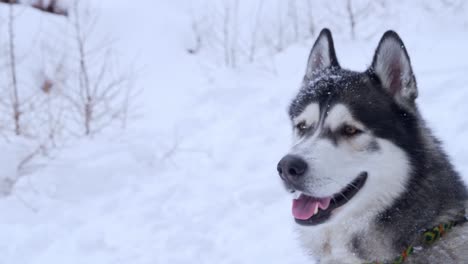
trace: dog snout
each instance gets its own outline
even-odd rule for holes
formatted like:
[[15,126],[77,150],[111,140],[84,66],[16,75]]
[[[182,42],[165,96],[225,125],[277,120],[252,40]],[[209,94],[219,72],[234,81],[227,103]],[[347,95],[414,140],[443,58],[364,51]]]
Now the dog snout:
[[280,176],[283,180],[289,181],[293,181],[305,175],[306,172],[308,167],[307,163],[301,158],[297,156],[291,155],[287,155],[281,159],[277,166],[277,169]]

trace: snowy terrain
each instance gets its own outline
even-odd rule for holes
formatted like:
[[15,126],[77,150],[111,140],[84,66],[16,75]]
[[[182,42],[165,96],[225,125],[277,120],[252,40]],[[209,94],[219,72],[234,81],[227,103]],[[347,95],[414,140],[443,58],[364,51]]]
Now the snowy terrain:
[[[276,164],[288,148],[290,135],[286,109],[299,84],[313,39],[301,41],[267,60],[233,69],[224,68],[204,57],[188,54],[186,50],[191,28],[186,1],[141,1],[137,6],[130,1],[104,0],[99,7],[102,17],[99,28],[106,30],[118,39],[119,54],[130,63],[136,60],[142,69],[135,83],[142,91],[138,99],[138,114],[126,130],[107,131],[93,138],[76,140],[57,151],[52,160],[37,160],[37,168],[21,178],[9,196],[0,198],[0,264],[106,264],[129,263],[136,264],[175,263],[311,263],[295,239],[294,224],[290,215],[291,199],[283,189],[276,173]],[[396,25],[409,51],[418,82],[420,96],[418,100],[424,116],[444,145],[459,171],[468,179],[468,103],[468,24],[458,23],[457,17],[432,17],[426,14],[424,18],[414,19],[412,26]],[[380,36],[390,25],[386,25],[376,35],[364,40],[351,41],[343,34],[334,35],[337,53],[343,67],[361,70],[368,66]],[[0,158],[3,174],[14,173],[13,163],[23,154],[6,143]]]

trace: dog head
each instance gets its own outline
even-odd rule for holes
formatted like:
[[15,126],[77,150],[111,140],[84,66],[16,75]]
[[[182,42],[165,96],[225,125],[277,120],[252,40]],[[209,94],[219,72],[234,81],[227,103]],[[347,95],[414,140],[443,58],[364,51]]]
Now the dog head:
[[411,168],[411,163],[408,152],[418,147],[414,136],[418,131],[418,121],[419,115],[415,102],[418,93],[415,79],[408,54],[402,41],[395,32],[389,31],[384,34],[375,52],[371,66],[365,72],[356,72],[341,68],[335,53],[332,36],[328,29],[323,29],[320,34],[311,51],[301,89],[290,105],[289,114],[292,125],[294,138],[291,150],[279,161],[277,169],[286,188],[297,195],[292,209],[296,222],[305,225],[317,225],[333,219],[340,219],[344,217],[374,215],[383,210],[404,191]]

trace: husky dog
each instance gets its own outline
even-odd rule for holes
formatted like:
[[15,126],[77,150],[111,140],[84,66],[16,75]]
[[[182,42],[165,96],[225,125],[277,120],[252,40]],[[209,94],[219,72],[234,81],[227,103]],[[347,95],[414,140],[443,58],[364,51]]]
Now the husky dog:
[[386,32],[378,45],[370,68],[362,73],[341,68],[336,57],[331,32],[324,28],[316,41],[309,56],[305,75],[299,92],[290,105],[289,114],[293,128],[294,140],[291,150],[278,164],[278,172],[287,190],[295,194],[292,207],[292,212],[299,229],[299,236],[305,249],[321,263],[468,263],[468,226],[465,213],[468,194],[466,187],[441,148],[440,143],[427,128],[415,103],[418,93],[416,82],[408,54],[400,37],[393,31]]

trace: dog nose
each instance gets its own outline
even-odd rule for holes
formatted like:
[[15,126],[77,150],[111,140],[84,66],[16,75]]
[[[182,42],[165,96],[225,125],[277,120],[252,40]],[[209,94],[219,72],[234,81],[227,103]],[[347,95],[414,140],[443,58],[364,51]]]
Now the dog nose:
[[287,155],[281,159],[277,166],[278,174],[279,172],[280,177],[284,178],[284,177],[289,179],[293,178],[297,178],[304,175],[306,171],[308,166],[306,162],[301,158],[293,155]]

